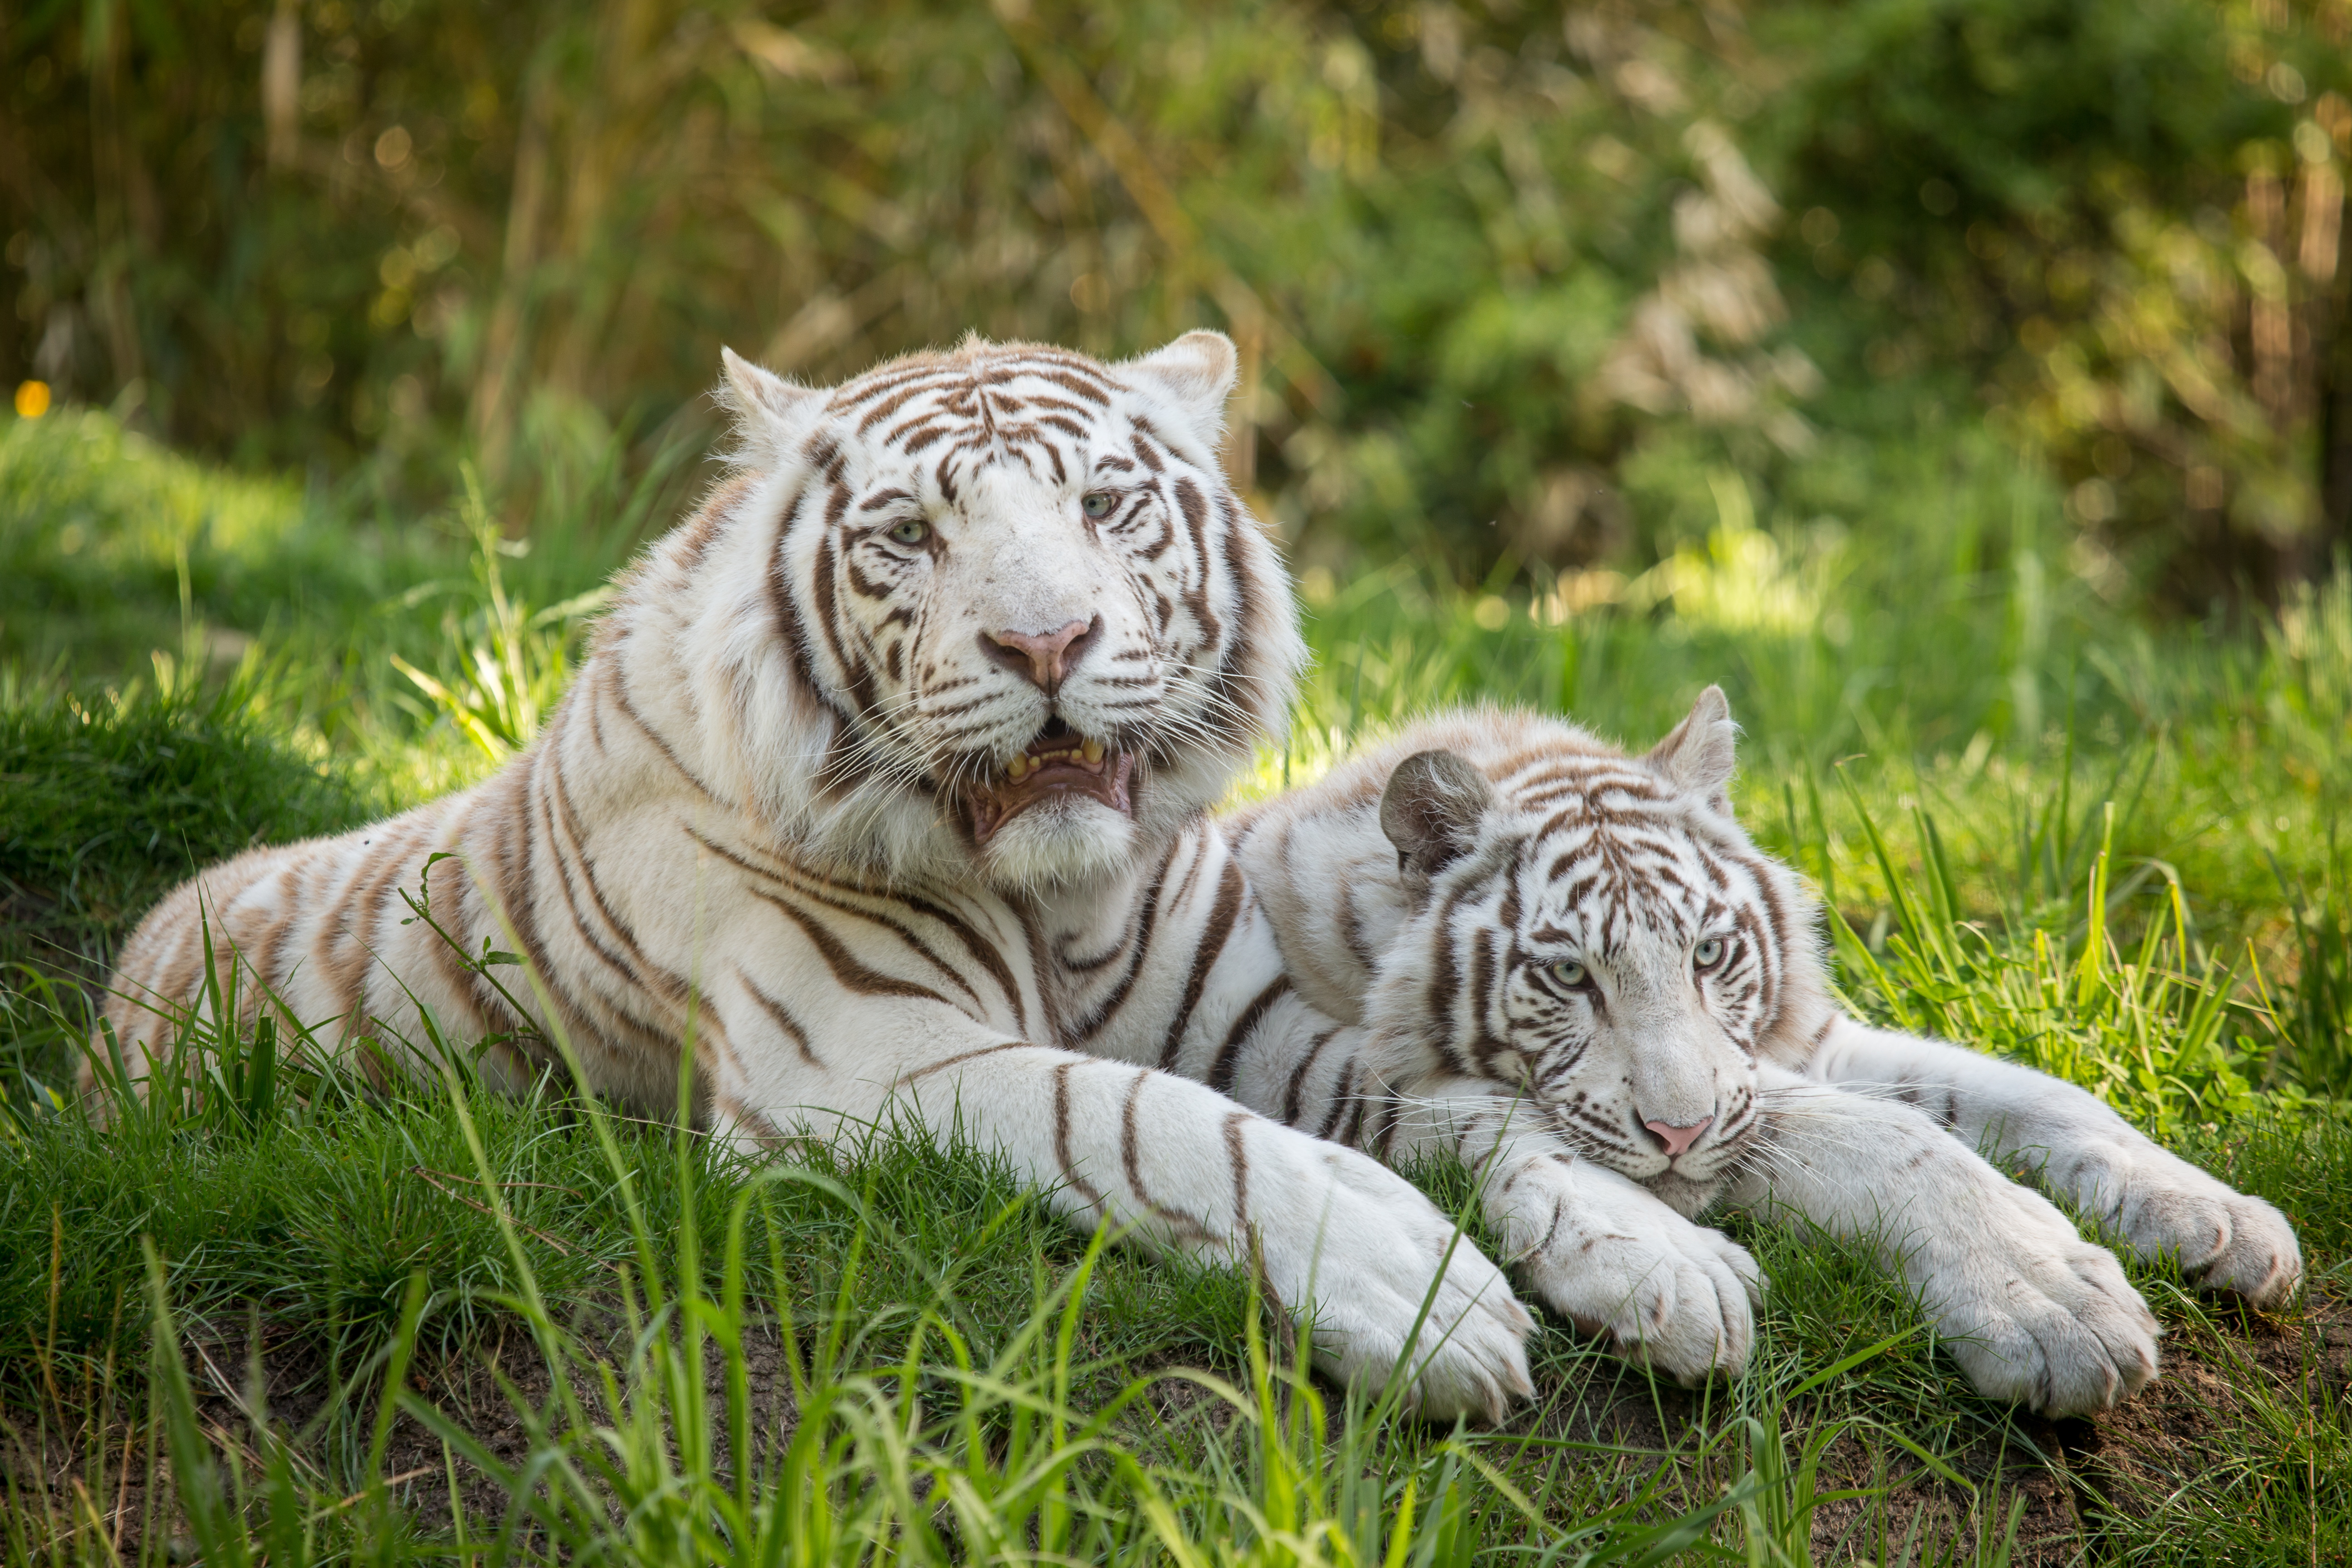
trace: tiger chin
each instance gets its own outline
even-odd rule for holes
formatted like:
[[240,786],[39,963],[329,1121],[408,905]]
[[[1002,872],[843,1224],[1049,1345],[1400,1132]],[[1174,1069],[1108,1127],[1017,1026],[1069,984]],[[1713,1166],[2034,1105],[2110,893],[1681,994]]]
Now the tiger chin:
[[[1429,1415],[1495,1415],[1528,1389],[1526,1314],[1495,1269],[1424,1196],[1375,1159],[1255,1110],[1236,1094],[1328,1040],[1334,1026],[1290,987],[1276,943],[1207,810],[1282,726],[1305,648],[1276,547],[1223,477],[1217,454],[1238,356],[1222,335],[1198,331],[1118,363],[1045,345],[982,341],[898,358],[835,387],[803,386],[725,353],[719,399],[735,419],[725,479],[624,574],[572,685],[531,746],[483,784],[346,835],[258,850],[204,871],[151,911],[121,952],[106,1017],[136,1075],[179,1046],[190,1014],[212,1004],[206,969],[238,975],[239,1026],[267,1005],[323,1051],[373,1039],[394,1062],[430,1076],[429,1038],[489,1042],[479,1068],[492,1086],[524,1089],[551,1070],[652,1116],[670,1113],[687,1067],[695,1119],[746,1151],[900,1125],[996,1148],[1055,1210],[1182,1254],[1254,1266],[1331,1373],[1384,1381]],[[530,972],[495,984],[467,955],[519,953]]]
[[2062,1415],[2111,1406],[2156,1375],[2158,1324],[2108,1249],[2087,1242],[2050,1199],[1996,1169],[2023,1167],[2147,1260],[2172,1259],[2195,1281],[2269,1306],[2294,1290],[2303,1271],[2295,1234],[2278,1211],[2162,1150],[2084,1090],[1958,1046],[1869,1028],[1832,1001],[1811,898],[1791,869],[1755,847],[1728,800],[1737,731],[1720,690],[1709,687],[1680,726],[1644,755],[1630,755],[1570,723],[1492,709],[1433,718],[1343,763],[1322,782],[1234,815],[1226,825],[1300,988],[1320,1009],[1365,1030],[1375,1087],[1358,1142],[1383,1156],[1447,1154],[1478,1169],[1488,1218],[1525,1278],[1552,1309],[1624,1352],[1687,1379],[1746,1364],[1764,1280],[1750,1255],[1696,1218],[1719,1201],[1864,1241],[1912,1287],[1943,1348],[1981,1394]]
[[1045,887],[1108,876],[1133,860],[1137,836],[1134,823],[1135,757],[1132,752],[1081,733],[1057,717],[1008,760],[961,792],[954,805],[963,813],[986,874],[1001,887]]

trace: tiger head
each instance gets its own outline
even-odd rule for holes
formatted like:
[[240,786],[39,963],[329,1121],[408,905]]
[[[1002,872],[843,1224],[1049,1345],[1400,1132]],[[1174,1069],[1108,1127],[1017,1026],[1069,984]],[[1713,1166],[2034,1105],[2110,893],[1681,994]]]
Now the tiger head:
[[721,507],[729,520],[687,572],[705,586],[698,626],[677,647],[688,678],[731,694],[698,710],[735,724],[726,749],[741,789],[806,853],[887,876],[971,874],[1006,889],[1079,882],[1133,865],[1138,851],[1215,800],[1260,743],[1279,731],[1304,651],[1286,574],[1272,542],[1224,479],[1216,455],[1236,356],[1223,335],[1196,331],[1146,356],[1113,365],[1055,348],[969,340],[951,352],[909,354],[830,390],[803,388],[727,353],[720,399],[737,416],[736,483]]
[[1508,745],[1416,752],[1394,768],[1380,801],[1380,826],[1395,849],[1408,917],[1383,965],[1367,1020],[1384,1037],[1433,1046],[1453,1070],[1507,1082],[1526,1094],[1525,1114],[1587,1156],[1641,1182],[1687,1214],[1701,1209],[1733,1174],[1760,1126],[1758,1063],[1800,1061],[1825,1009],[1811,900],[1789,868],[1758,850],[1734,819],[1727,793],[1737,731],[1719,688],[1707,688],[1685,720],[1645,756],[1632,757],[1569,725],[1532,719],[1512,728]]

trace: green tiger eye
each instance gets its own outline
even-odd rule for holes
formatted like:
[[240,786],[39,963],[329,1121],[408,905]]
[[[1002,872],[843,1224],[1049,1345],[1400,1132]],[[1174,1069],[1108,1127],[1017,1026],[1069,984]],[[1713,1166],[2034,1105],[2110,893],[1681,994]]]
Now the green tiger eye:
[[930,526],[920,519],[909,519],[898,523],[888,531],[888,537],[898,543],[911,546],[922,543],[930,536]]
[[1580,985],[1587,978],[1587,967],[1581,961],[1567,960],[1553,963],[1549,966],[1552,976],[1562,984],[1571,986]]
[[1112,509],[1115,498],[1108,491],[1092,491],[1084,495],[1081,500],[1081,508],[1086,517],[1097,520],[1107,515]]

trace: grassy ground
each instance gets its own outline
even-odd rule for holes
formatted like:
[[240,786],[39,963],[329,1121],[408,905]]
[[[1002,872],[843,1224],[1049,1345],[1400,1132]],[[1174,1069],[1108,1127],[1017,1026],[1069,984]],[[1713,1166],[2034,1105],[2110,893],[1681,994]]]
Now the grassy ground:
[[[2305,1301],[2273,1318],[2194,1297],[2161,1268],[2134,1273],[2168,1330],[2166,1379],[2112,1417],[2048,1424],[1975,1400],[1927,1339],[1913,1305],[1850,1248],[1727,1215],[1775,1280],[1750,1375],[1695,1392],[1663,1385],[1547,1323],[1535,1404],[1497,1432],[1423,1431],[1299,1378],[1243,1278],[1089,1247],[977,1154],[885,1138],[852,1154],[748,1166],[588,1104],[478,1098],[463,1078],[387,1100],[299,1069],[252,1042],[217,1041],[215,1093],[171,1095],[107,1132],[54,1110],[90,977],[149,899],[197,863],[416,800],[495,767],[558,691],[593,594],[657,496],[538,521],[524,555],[467,511],[415,521],[195,468],[85,415],[0,426],[0,1372],[10,1562],[626,1557],[814,1562],[1017,1556],[1452,1564],[1476,1556],[1636,1562],[1736,1551],[1744,1560],[2326,1562],[2352,1553],[2352,1147],[2348,869],[2333,825],[2352,784],[2352,576],[2244,624],[2138,627],[2032,533],[2035,498],[1998,473],[1880,476],[1917,503],[1867,534],[1755,519],[1727,481],[1685,552],[1631,582],[1593,573],[1496,596],[1433,592],[1406,571],[1305,584],[1319,658],[1288,751],[1264,759],[1254,788],[1309,777],[1344,746],[1423,705],[1482,698],[1561,707],[1600,729],[1645,742],[1717,679],[1748,728],[1740,808],[1829,895],[1843,984],[1866,1013],[1999,1048],[2091,1086],[2153,1131],[2296,1218],[2315,1278]],[[1433,1194],[1465,1205],[1459,1173],[1427,1172]]]

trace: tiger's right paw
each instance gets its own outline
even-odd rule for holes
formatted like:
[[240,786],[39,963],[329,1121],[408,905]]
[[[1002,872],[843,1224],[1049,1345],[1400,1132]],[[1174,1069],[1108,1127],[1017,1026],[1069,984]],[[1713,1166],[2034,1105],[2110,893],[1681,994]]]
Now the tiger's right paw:
[[1468,1415],[1500,1422],[1509,1403],[1533,1393],[1525,1344],[1535,1324],[1495,1265],[1412,1184],[1365,1154],[1276,1126],[1255,1123],[1250,1141],[1251,1223],[1257,1232],[1268,1285],[1283,1302],[1310,1320],[1318,1367],[1343,1381],[1360,1376],[1383,1384],[1412,1341],[1405,1407],[1436,1421]]
[[1754,1312],[1763,1291],[1763,1274],[1750,1254],[1721,1233],[1696,1224],[1626,1178],[1592,1165],[1545,1159],[1517,1173],[1507,1195],[1517,1258],[1543,1300],[1589,1334],[1602,1334],[1622,1355],[1659,1367],[1687,1385],[1717,1371],[1736,1373],[1744,1368],[1754,1340]]

